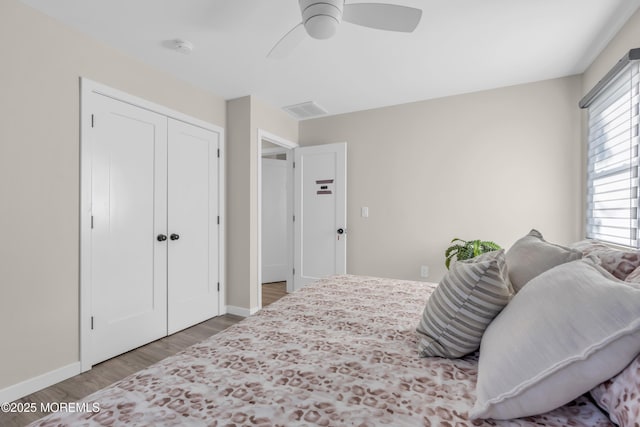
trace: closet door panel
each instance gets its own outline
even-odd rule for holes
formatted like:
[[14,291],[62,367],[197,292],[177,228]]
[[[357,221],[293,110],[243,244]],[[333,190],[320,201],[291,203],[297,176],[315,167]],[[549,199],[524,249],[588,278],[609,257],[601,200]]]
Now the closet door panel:
[[218,227],[217,223],[218,211],[218,161],[217,154],[219,134],[208,130],[176,120],[169,119],[168,132],[168,229],[169,236],[168,257],[168,333],[170,334],[202,321],[218,315]]
[[93,327],[93,364],[107,359],[166,335],[166,244],[156,240],[156,236],[166,231],[166,117],[102,96],[97,96],[92,133],[92,206],[93,226],[91,234],[92,315]]

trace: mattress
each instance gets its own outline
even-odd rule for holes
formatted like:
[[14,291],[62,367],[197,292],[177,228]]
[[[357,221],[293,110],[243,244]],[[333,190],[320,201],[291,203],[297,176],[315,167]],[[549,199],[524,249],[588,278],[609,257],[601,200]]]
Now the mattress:
[[505,421],[484,420],[469,421],[467,414],[474,404],[478,353],[460,359],[422,358],[418,356],[415,328],[427,300],[437,284],[348,275],[342,275],[321,280],[285,297],[250,317],[214,336],[91,395],[78,404],[79,409],[99,407],[99,411],[54,413],[32,424],[36,426],[80,425],[193,426],[465,426],[611,426],[610,420],[589,399],[583,397],[544,415]]

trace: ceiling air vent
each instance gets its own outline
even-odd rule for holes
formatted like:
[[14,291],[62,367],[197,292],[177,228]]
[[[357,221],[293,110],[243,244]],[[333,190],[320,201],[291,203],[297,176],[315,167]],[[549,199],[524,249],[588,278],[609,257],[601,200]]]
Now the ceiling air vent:
[[310,102],[306,102],[294,105],[283,107],[284,110],[294,117],[298,119],[306,119],[323,115],[327,114],[328,112],[313,101],[308,101]]

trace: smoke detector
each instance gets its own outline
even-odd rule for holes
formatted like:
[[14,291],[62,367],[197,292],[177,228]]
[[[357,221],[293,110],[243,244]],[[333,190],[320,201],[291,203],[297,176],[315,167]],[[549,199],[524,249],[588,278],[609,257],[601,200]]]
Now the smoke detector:
[[194,47],[192,43],[186,40],[180,39],[175,39],[169,43],[169,47],[176,51],[177,51],[184,54],[189,54],[193,51]]

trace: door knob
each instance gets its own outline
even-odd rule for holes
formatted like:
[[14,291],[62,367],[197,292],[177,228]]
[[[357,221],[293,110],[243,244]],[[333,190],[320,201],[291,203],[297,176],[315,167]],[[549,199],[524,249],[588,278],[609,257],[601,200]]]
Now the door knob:
[[170,239],[173,240],[177,240],[181,237],[177,234],[173,233],[170,235]]
[[159,234],[157,237],[157,240],[161,242],[167,240],[167,236],[163,234]]

